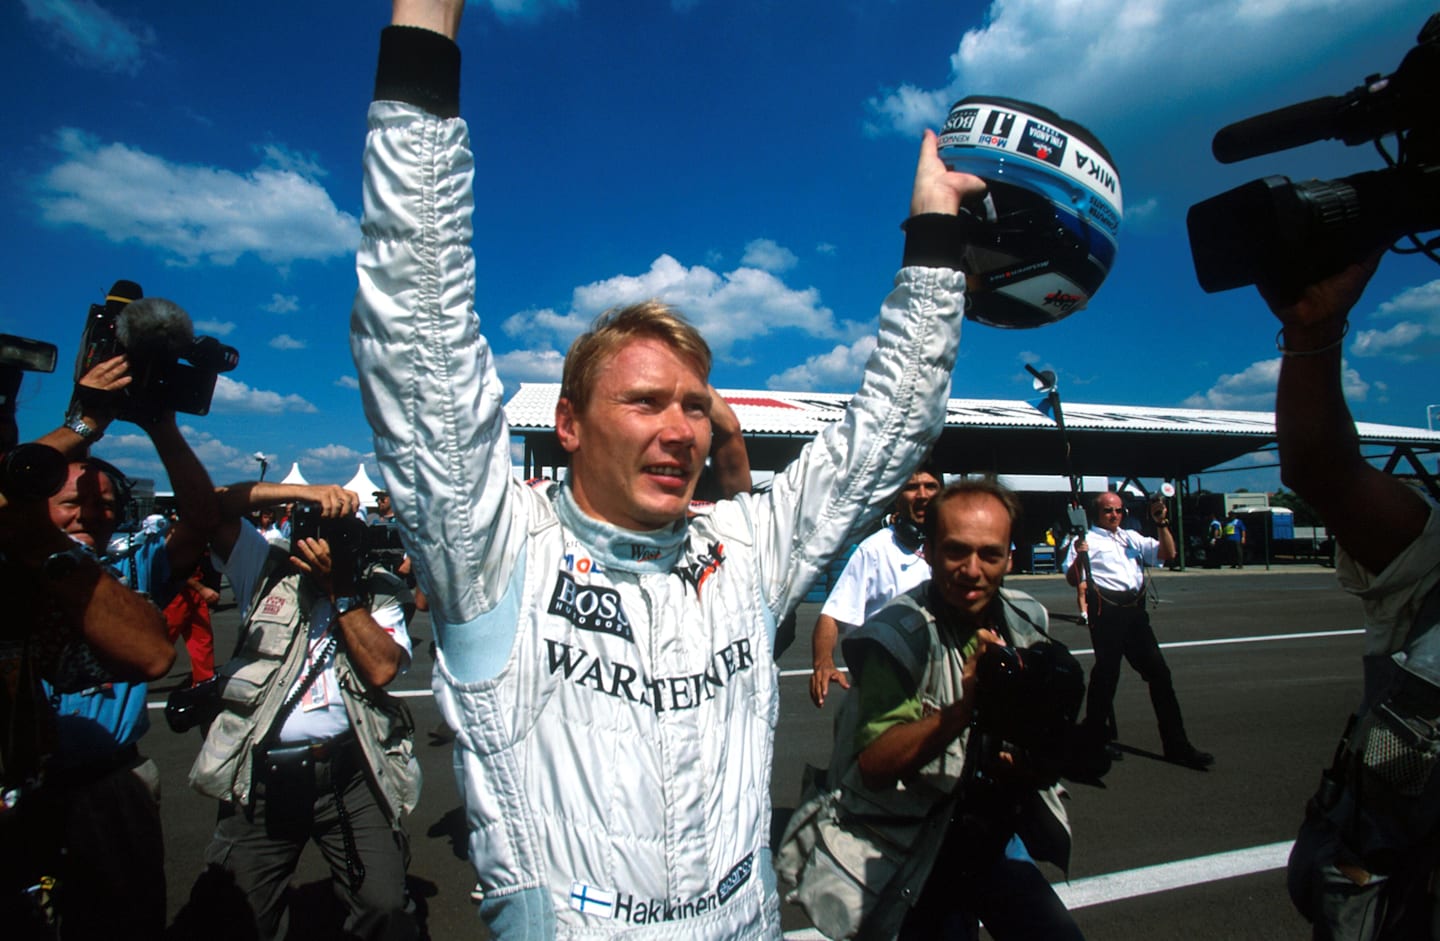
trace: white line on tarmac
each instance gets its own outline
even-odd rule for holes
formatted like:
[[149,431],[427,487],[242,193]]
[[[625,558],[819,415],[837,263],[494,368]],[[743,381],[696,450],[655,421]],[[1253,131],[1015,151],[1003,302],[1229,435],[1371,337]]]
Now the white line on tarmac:
[[[1162,649],[1231,645],[1307,639],[1333,638],[1363,634],[1363,629],[1346,629],[1341,630],[1279,634],[1191,641],[1178,641],[1159,644]],[[781,677],[810,676],[813,671],[804,669],[781,670]],[[1075,655],[1092,655],[1094,651],[1090,648],[1077,648],[1070,651]]]
[[1054,888],[1067,908],[1071,910],[1248,875],[1281,869],[1286,866],[1293,840],[1081,879],[1056,884]]
[[[1073,911],[1081,908],[1248,875],[1285,868],[1293,842],[1283,842],[1080,879],[1053,885],[1054,889],[1069,910]],[[825,936],[812,928],[785,932],[786,941],[825,941]]]
[[[1216,646],[1307,639],[1330,638],[1363,634],[1363,629],[1342,630],[1285,634],[1263,635],[1259,636],[1162,643],[1161,648],[1166,649],[1190,647]],[[430,689],[393,691],[392,695],[403,698],[415,698],[432,696]],[[781,670],[780,677],[810,676],[813,671],[806,669]],[[148,703],[150,709],[163,709],[165,704],[163,700],[155,700]],[[1078,656],[1093,654],[1093,649],[1074,649],[1070,652]]]

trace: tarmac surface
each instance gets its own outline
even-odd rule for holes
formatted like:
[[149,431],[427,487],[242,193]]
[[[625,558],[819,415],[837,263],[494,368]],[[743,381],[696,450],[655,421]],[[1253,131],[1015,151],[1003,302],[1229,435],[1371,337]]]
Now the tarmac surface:
[[[1304,939],[1310,932],[1288,901],[1283,863],[1305,805],[1360,693],[1361,605],[1336,586],[1333,570],[1308,565],[1158,574],[1160,603],[1151,617],[1171,668],[1191,739],[1218,758],[1213,769],[1202,773],[1165,762],[1144,683],[1125,666],[1115,704],[1123,756],[1100,784],[1067,783],[1074,848],[1069,874],[1044,866],[1090,939]],[[420,806],[407,822],[412,854],[410,887],[430,938],[487,938],[469,895],[475,879],[466,857],[463,818],[451,768],[451,746],[428,735],[442,723],[430,695],[429,619],[421,613],[411,626],[416,656],[409,672],[391,688],[405,695],[417,723],[416,752],[426,778]],[[171,918],[190,895],[215,819],[215,803],[188,789],[186,775],[200,744],[197,732],[177,736],[165,726],[157,705],[189,674],[183,647],[170,677],[152,686],[152,729],[140,745],[161,767]],[[809,635],[819,605],[807,604],[799,610],[799,639],[781,658],[781,703],[772,786],[775,838],[798,800],[805,765],[824,766],[830,757],[831,726],[844,692],[834,689],[825,709],[817,710],[808,699]],[[291,938],[333,937],[329,876],[317,849],[308,849],[293,882]],[[1087,670],[1092,662],[1087,631],[1074,623],[1074,591],[1057,575],[1019,575],[1006,583],[1035,595],[1052,611],[1052,634],[1071,647]],[[222,657],[232,649],[240,618],[232,603],[215,613],[216,651]],[[783,925],[791,938],[818,937],[799,908],[786,905]]]

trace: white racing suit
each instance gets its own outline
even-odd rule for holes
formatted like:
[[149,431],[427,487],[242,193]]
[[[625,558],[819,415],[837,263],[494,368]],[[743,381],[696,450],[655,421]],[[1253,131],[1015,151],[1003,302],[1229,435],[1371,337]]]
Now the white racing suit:
[[880,337],[860,390],[841,420],[824,431],[763,495],[744,495],[661,531],[636,533],[595,521],[579,510],[563,485],[534,490],[512,477],[510,439],[492,354],[473,309],[472,162],[466,125],[393,100],[371,105],[365,162],[365,212],[351,340],[378,459],[438,632],[437,699],[457,736],[455,762],[470,829],[470,853],[484,897],[480,911],[497,937],[779,938],[779,908],[769,850],[770,778],[778,676],[769,647],[773,631],[859,522],[883,509],[941,430],[963,307],[963,274],[946,268],[904,268],[881,311]]

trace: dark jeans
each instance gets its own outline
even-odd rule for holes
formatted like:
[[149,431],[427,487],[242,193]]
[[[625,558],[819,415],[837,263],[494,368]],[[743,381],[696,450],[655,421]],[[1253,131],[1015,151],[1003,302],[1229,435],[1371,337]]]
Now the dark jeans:
[[260,939],[283,939],[289,926],[285,894],[305,844],[314,841],[331,868],[336,894],[346,909],[343,937],[400,939],[417,937],[418,930],[406,907],[405,878],[407,859],[403,832],[393,827],[358,754],[346,767],[335,767],[354,839],[355,853],[366,871],[358,893],[352,889],[347,871],[345,843],[334,789],[324,774],[315,792],[312,815],[299,826],[278,827],[266,817],[267,800],[261,796],[248,809],[222,803],[215,834],[205,853],[205,862],[228,873],[253,914]]
[[1169,669],[1152,629],[1148,613],[1143,606],[1129,607],[1106,603],[1092,591],[1088,597],[1095,661],[1090,677],[1084,726],[1093,733],[1105,728],[1113,710],[1113,701],[1119,680],[1122,660],[1128,661],[1147,683],[1164,747],[1168,750],[1183,749],[1188,743],[1180,708]]
[[958,872],[943,857],[931,874],[914,909],[908,915],[899,934],[900,941],[977,941],[981,922],[996,941],[1083,941],[1083,934],[1035,863],[1001,856],[979,870]]

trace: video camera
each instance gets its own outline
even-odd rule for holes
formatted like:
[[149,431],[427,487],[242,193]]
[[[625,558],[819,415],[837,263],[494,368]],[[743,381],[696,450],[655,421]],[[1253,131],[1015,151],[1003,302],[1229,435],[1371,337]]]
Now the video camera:
[[[1407,237],[1414,247],[1394,251],[1421,253],[1440,264],[1440,238],[1421,243],[1419,233],[1440,229],[1440,71],[1440,15],[1431,15],[1397,70],[1389,76],[1374,76],[1342,97],[1322,97],[1249,118],[1221,129],[1212,140],[1212,151],[1219,162],[1231,163],[1325,139],[1340,139],[1350,146],[1372,140],[1389,168],[1330,180],[1293,183],[1285,176],[1268,176],[1193,205],[1188,212],[1187,225],[1198,282],[1206,292],[1214,293],[1266,280],[1297,288],[1336,272],[1368,251]],[[1392,132],[1399,143],[1393,158],[1379,141]]]
[[16,418],[18,393],[24,372],[54,372],[58,352],[55,345],[41,341],[0,333],[0,493],[12,498],[48,498],[62,486],[66,477],[66,462],[60,453],[47,446],[33,443],[19,444],[19,433]]
[[[114,283],[103,304],[90,305],[74,372],[77,383],[94,365],[120,354],[128,355],[132,382],[119,393],[123,401],[118,417],[128,421],[141,421],[164,409],[196,415],[208,415],[218,374],[236,368],[239,351],[210,336],[196,336],[189,315],[175,303],[161,298],[145,298],[139,284],[122,279]],[[71,410],[84,392],[78,389]]]

